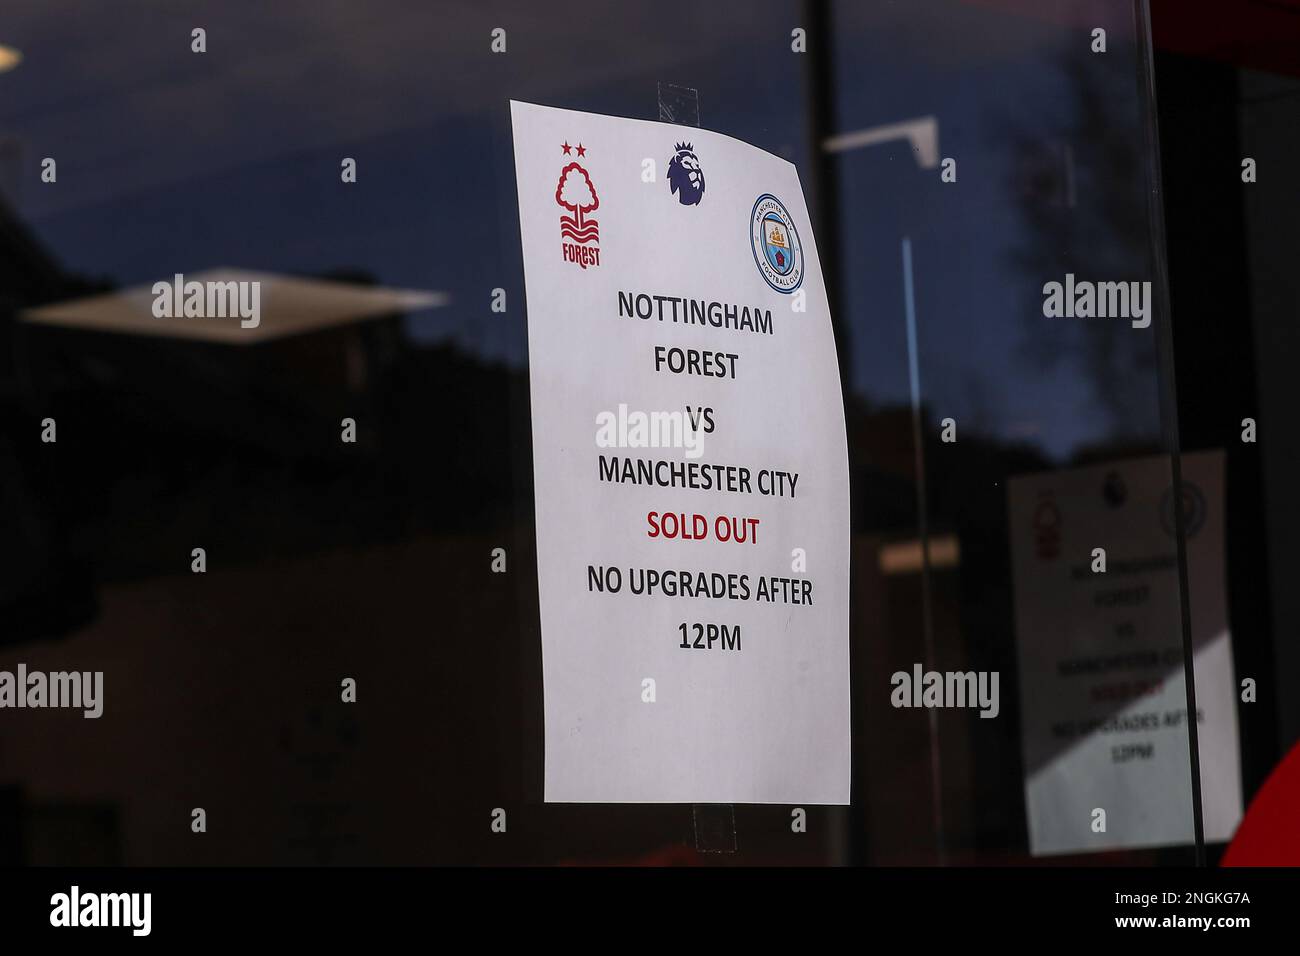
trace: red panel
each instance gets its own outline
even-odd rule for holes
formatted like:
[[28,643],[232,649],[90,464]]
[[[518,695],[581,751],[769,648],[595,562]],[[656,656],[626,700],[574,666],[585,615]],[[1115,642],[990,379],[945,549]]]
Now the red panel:
[[1152,0],[1152,25],[1155,47],[1160,50],[1217,60],[1243,67],[1284,74],[1300,75],[1300,0]]
[[1297,745],[1272,772],[1252,801],[1221,862],[1223,866],[1300,866],[1300,745]]

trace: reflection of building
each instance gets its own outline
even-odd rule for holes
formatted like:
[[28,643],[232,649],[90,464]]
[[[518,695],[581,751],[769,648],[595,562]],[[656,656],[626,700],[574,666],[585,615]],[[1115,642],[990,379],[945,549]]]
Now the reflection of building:
[[[118,83],[88,85],[66,26],[33,5],[47,49],[0,79],[4,143],[56,143],[75,130],[83,173],[22,191],[62,256],[107,280],[70,275],[6,205],[0,218],[0,648],[48,668],[99,663],[109,675],[109,713],[88,738],[83,725],[3,722],[0,854],[27,841],[29,858],[169,862],[466,862],[642,859],[649,848],[687,846],[691,812],[679,807],[539,806],[540,727],[527,380],[505,101],[512,95],[562,96],[570,106],[646,116],[659,75],[699,85],[707,122],[792,159],[821,205],[810,224],[834,283],[852,465],[855,808],[826,813],[794,849],[783,812],[737,807],[739,861],[866,862],[1023,862],[1027,860],[1006,497],[1007,476],[1159,452],[1176,406],[1184,449],[1227,448],[1227,568],[1237,673],[1259,678],[1260,700],[1239,710],[1247,796],[1300,731],[1300,621],[1296,436],[1287,424],[1296,397],[1298,198],[1288,173],[1296,153],[1300,21],[1286,4],[1153,0],[1159,115],[1148,110],[1143,39],[1118,17],[1105,59],[1086,52],[1094,5],[1010,0],[937,0],[929,5],[814,3],[808,72],[751,70],[790,29],[783,4],[739,4],[684,31],[653,4],[624,4],[592,16],[529,21],[535,40],[510,52],[511,70],[484,69],[472,14],[453,10],[440,31],[408,30],[400,3],[337,14],[344,29],[297,30],[307,1],[215,9],[228,35],[259,35],[268,46],[256,62],[211,58],[180,83],[161,83],[116,10],[87,8],[84,36],[111,38]],[[174,259],[250,262],[278,273],[344,260],[355,292],[374,282],[452,289],[460,328],[422,321],[424,349],[392,309],[374,319],[245,346],[19,322],[20,311],[91,297],[169,273]],[[1046,364],[1069,351],[1058,325],[1024,358],[1024,332],[1044,276],[1024,252],[1169,267],[1179,394],[1168,402],[1169,367],[1125,329],[1107,340],[1072,326],[1079,369]],[[891,709],[883,677],[920,661],[940,669],[1000,670],[1005,704],[1000,718]],[[199,789],[233,838],[194,850],[184,821]],[[506,844],[458,822],[504,802],[528,820]],[[906,344],[899,237],[915,246],[918,347]],[[340,674],[356,675],[366,710],[354,723],[331,711]],[[1148,212],[1154,132],[1163,150],[1163,241]],[[360,183],[340,185],[338,159],[362,154]],[[930,574],[923,573],[918,494],[927,500]],[[485,292],[508,289],[511,312],[487,315]],[[46,415],[60,423],[56,447],[34,440]],[[494,548],[509,552],[509,574],[485,571]],[[28,172],[0,145],[0,177]],[[911,359],[920,368],[916,417],[908,407]],[[1176,850],[1102,861],[1189,860]],[[357,445],[339,443],[340,418],[357,420]],[[189,574],[193,547],[207,548],[208,574]],[[940,442],[935,423],[951,415],[960,440]],[[1014,141],[1007,118],[1026,120],[1027,148]],[[1258,159],[1258,181],[1240,182],[1244,156]],[[962,176],[946,183],[938,164],[957,157]],[[1245,417],[1259,424],[1259,443],[1239,440]],[[280,95],[248,96],[251,82]]]
[[70,554],[64,527],[67,503],[47,491],[60,485],[57,474],[39,441],[41,419],[48,414],[31,385],[44,389],[46,382],[33,383],[33,370],[26,362],[28,341],[15,317],[21,308],[91,291],[93,285],[64,271],[6,204],[0,199],[0,354],[7,357],[0,366],[0,503],[0,620],[0,645],[37,637],[56,637],[89,618],[93,605],[87,572]]

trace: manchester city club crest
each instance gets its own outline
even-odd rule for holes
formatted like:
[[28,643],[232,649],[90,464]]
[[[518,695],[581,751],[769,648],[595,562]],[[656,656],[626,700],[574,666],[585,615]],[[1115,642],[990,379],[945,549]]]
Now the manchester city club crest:
[[770,287],[781,293],[792,293],[802,282],[804,265],[802,246],[791,217],[781,201],[770,194],[764,194],[757,199],[751,215],[751,244],[755,260],[761,274]]
[[[1207,511],[1207,505],[1205,496],[1199,487],[1188,481],[1184,480],[1178,497],[1182,512],[1184,533],[1187,538],[1195,536],[1205,522]],[[1171,486],[1163,492],[1160,504],[1160,520],[1163,530],[1171,537],[1175,535],[1176,525],[1174,510],[1174,492]]]

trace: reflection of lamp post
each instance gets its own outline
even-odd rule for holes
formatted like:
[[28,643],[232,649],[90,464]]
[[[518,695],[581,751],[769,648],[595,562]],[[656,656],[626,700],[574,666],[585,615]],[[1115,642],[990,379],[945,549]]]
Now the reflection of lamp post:
[[822,148],[831,153],[842,152],[900,139],[907,139],[912,147],[915,160],[920,168],[933,170],[939,163],[938,124],[935,116],[925,116],[904,121],[831,136],[823,140]]
[[[908,140],[918,167],[931,170],[939,165],[938,122],[932,115],[845,133],[831,134],[836,90],[830,43],[814,61],[811,102],[813,145],[818,154],[818,181],[819,217],[832,237],[838,235],[838,154],[899,139]],[[912,387],[913,436],[917,459],[918,538],[921,558],[924,655],[927,669],[935,669],[930,578],[933,562],[927,516],[927,498],[919,399],[919,372],[917,364],[910,239],[903,240],[910,376]],[[939,864],[947,859],[937,716],[934,710],[928,712],[932,822]],[[830,3],[810,2],[806,8],[816,36],[830,37]],[[829,293],[838,293],[839,252],[832,252],[823,263]],[[852,862],[866,862],[866,839],[856,827],[849,827]],[[842,387],[848,393],[847,339],[843,325],[836,326],[836,338],[841,345],[840,354]],[[854,790],[860,793],[864,784],[855,764]],[[832,300],[832,323],[840,303]]]
[[0,73],[7,72],[15,68],[21,63],[23,56],[21,52],[17,49],[0,44]]

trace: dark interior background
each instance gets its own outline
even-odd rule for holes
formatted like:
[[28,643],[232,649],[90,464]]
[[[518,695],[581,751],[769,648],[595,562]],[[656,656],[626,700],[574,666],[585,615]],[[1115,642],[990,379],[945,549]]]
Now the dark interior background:
[[[1292,430],[1300,209],[1287,167],[1300,129],[1300,3],[1152,0],[1148,43],[1144,5],[1125,0],[637,3],[562,9],[529,3],[296,0],[264,4],[8,0],[0,37],[24,62],[0,77],[0,666],[105,671],[106,716],[13,710],[0,713],[0,861],[43,864],[640,863],[1189,863],[1192,846],[1039,861],[1027,853],[1005,482],[1012,475],[1151,454],[1226,448],[1229,604],[1237,674],[1259,679],[1260,703],[1239,708],[1246,798],[1300,735],[1300,611],[1287,544],[1300,529]],[[735,853],[703,853],[693,807],[541,804],[541,702],[524,302],[507,100],[655,119],[661,81],[697,89],[701,125],[753,142],[799,166],[832,286],[847,407],[853,503],[854,804],[809,810],[808,834],[791,834],[788,807],[735,807]],[[373,317],[253,346],[34,325],[24,310],[225,266],[449,295],[442,308]],[[1168,272],[1175,374],[1161,364],[1153,337],[1042,334],[1041,281],[1075,267],[1138,277]],[[923,658],[926,611],[934,629],[932,667],[1002,672],[1002,718],[891,709],[887,675]],[[927,610],[919,574],[884,574],[880,548],[917,539],[924,504],[928,534],[960,541],[961,564],[934,572]],[[905,138],[858,150],[827,146],[861,129],[929,117],[941,156],[959,156],[959,182],[945,185]],[[908,355],[900,247],[914,248],[918,346]],[[341,678],[358,680],[358,704],[339,703]],[[1241,418],[1258,419],[1260,442],[1241,444]],[[1093,27],[1108,29],[1106,56],[1088,52]],[[358,183],[339,183],[341,158],[357,158]],[[958,444],[938,441],[944,417],[961,423]],[[208,834],[190,833],[190,808],[206,808]],[[1240,182],[1244,155],[1258,158],[1259,183]],[[340,418],[357,420],[358,443],[339,443]],[[793,28],[809,30],[809,54],[790,53]],[[508,29],[508,53],[489,52],[492,28]],[[43,157],[58,158],[58,183],[39,181]],[[193,547],[207,549],[208,573],[189,572]],[[207,29],[208,53],[190,53],[193,27]],[[488,829],[495,807],[508,811],[508,835]],[[57,444],[39,442],[43,418],[57,419]],[[508,550],[508,573],[490,573],[496,547]],[[507,313],[490,311],[493,289],[507,290]]]

